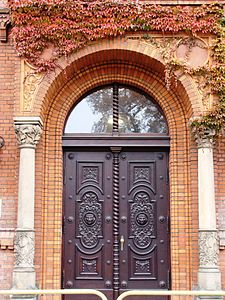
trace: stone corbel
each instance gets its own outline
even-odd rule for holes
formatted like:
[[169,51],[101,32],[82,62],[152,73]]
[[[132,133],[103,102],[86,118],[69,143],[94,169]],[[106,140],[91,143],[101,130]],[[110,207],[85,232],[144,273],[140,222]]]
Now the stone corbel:
[[10,23],[10,12],[8,8],[0,8],[0,41],[2,42],[6,42],[7,40],[7,28]]
[[220,230],[219,233],[219,249],[221,250],[225,250],[225,230]]
[[14,243],[15,229],[9,228],[0,228],[0,249],[3,250],[14,250]]

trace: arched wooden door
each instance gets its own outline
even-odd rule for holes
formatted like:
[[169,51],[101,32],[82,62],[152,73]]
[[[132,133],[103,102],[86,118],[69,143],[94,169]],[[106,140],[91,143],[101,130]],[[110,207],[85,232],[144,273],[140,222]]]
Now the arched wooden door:
[[[63,288],[89,288],[101,290],[111,300],[115,300],[121,292],[134,289],[169,289],[170,285],[169,232],[168,168],[168,139],[165,135],[152,137],[146,136],[121,136],[118,131],[116,136],[74,136],[69,135],[64,137],[64,206],[63,251]],[[84,296],[65,296],[65,300],[78,299],[83,299]],[[85,299],[98,299],[93,296],[85,296]],[[164,299],[167,297],[160,297],[157,299]],[[117,115],[117,124],[119,119]]]

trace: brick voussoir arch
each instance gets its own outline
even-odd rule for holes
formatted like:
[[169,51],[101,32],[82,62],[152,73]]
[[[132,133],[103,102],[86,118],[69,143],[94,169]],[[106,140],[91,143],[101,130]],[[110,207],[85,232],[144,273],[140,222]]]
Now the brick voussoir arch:
[[[133,40],[128,42],[123,39],[115,39],[111,41],[104,41],[86,47],[75,53],[67,58],[62,58],[56,63],[59,67],[45,76],[40,85],[35,98],[34,109],[36,113],[44,118],[46,110],[49,106],[50,99],[54,98],[54,92],[57,88],[59,92],[70,80],[73,77],[83,69],[96,64],[117,61],[127,62],[130,64],[138,65],[143,68],[156,71],[164,76],[165,67],[164,66],[165,62],[161,56],[158,49],[152,46]],[[201,98],[199,94],[195,83],[189,75],[185,74],[178,75],[178,81],[180,93],[187,94],[186,101],[191,103],[190,104],[193,110],[193,115],[198,115],[200,111],[204,110]],[[177,93],[179,89],[175,89]],[[189,103],[185,104],[189,107]]]
[[46,115],[47,118],[45,124],[51,123],[51,118],[57,118],[57,128],[63,133],[65,121],[70,111],[76,103],[85,94],[96,87],[110,84],[113,82],[118,82],[122,84],[133,86],[142,90],[154,98],[162,108],[169,124],[170,135],[175,128],[173,128],[176,123],[176,113],[178,112],[180,123],[182,117],[182,124],[185,124],[189,116],[187,116],[187,108],[184,101],[184,98],[181,99],[177,97],[173,90],[166,90],[164,81],[161,75],[155,72],[148,72],[142,68],[118,62],[118,63],[115,62],[111,64],[94,65],[86,70],[77,74],[74,78],[67,83],[62,90],[58,92],[56,97],[51,100],[48,111]]

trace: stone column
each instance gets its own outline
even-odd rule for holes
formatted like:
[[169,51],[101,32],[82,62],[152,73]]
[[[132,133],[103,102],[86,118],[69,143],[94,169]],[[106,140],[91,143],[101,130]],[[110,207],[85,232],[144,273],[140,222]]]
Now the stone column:
[[[14,126],[20,150],[19,177],[18,202],[17,227],[14,245],[15,253],[15,263],[13,275],[13,289],[36,289],[36,279],[34,265],[34,253],[35,247],[34,240],[35,236],[34,231],[34,204],[35,182],[35,148],[39,141],[42,130],[42,123],[39,117],[19,117],[14,119]],[[15,296],[12,298],[21,299],[35,299],[35,296],[27,296]]]
[[[219,244],[218,233],[216,225],[216,217],[215,194],[214,176],[213,153],[213,149],[215,134],[214,130],[205,130],[205,132],[199,133],[195,133],[195,136],[198,147],[198,187],[199,221],[199,260],[198,283],[200,290],[221,290],[221,274],[219,268]],[[216,299],[219,297],[200,297],[206,299]]]

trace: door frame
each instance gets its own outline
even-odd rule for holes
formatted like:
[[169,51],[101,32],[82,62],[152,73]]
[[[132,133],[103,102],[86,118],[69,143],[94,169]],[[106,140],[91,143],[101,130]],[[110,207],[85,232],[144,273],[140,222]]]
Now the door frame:
[[[171,278],[171,252],[170,229],[170,196],[169,173],[169,164],[170,142],[170,137],[167,135],[155,135],[147,136],[147,134],[117,135],[114,134],[113,136],[101,134],[102,135],[78,134],[64,134],[62,139],[63,153],[64,158],[64,152],[76,149],[79,151],[86,150],[86,151],[91,148],[101,148],[119,147],[134,148],[136,149],[141,148],[142,152],[146,147],[146,151],[151,148],[151,151],[167,151],[168,153],[167,169],[168,189],[168,211],[169,215],[168,228],[169,233],[168,236],[168,279],[169,283],[168,285],[168,289],[171,289],[172,285]],[[62,234],[62,252],[61,261],[62,259],[61,268],[62,275],[61,278],[61,283],[62,289],[64,284],[64,278],[63,269],[64,265],[63,261],[64,257],[64,234]],[[63,189],[63,217],[62,224],[64,224],[64,217],[65,197],[64,193],[65,189]],[[63,174],[65,174],[65,164],[63,160]],[[167,299],[171,299],[168,296]]]
[[170,148],[170,137],[167,135],[153,135],[149,136],[148,134],[131,134],[133,135],[117,134],[110,135],[102,134],[97,135],[83,134],[67,134],[69,133],[63,135],[62,141],[63,151],[64,151],[66,147],[110,147],[114,146],[123,147],[150,147]]

